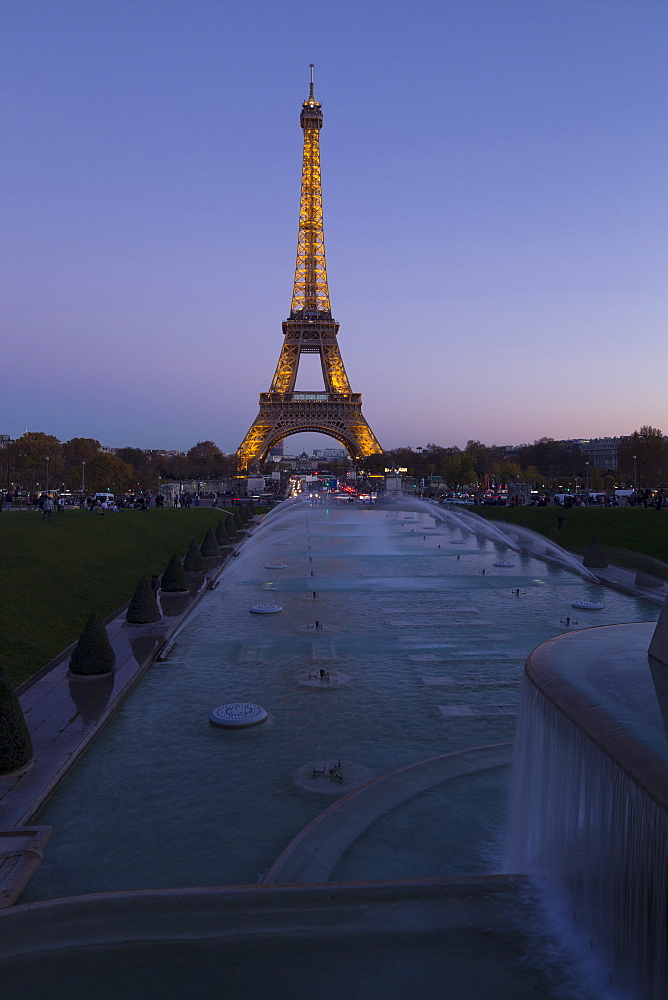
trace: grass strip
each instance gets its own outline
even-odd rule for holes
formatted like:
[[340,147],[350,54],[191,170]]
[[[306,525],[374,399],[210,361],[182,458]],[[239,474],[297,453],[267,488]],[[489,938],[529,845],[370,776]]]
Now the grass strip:
[[[482,505],[471,509],[488,520],[512,523],[527,527],[561,545],[564,549],[583,554],[594,535],[598,538],[610,562],[631,569],[637,569],[644,553],[648,551],[655,560],[668,564],[668,510],[639,507],[602,508],[598,507],[575,507],[568,509],[555,506],[502,508]],[[668,572],[658,573],[668,580]],[[560,516],[564,521],[559,528]]]
[[25,680],[78,638],[84,623],[97,610],[104,619],[131,598],[140,578],[162,573],[173,552],[183,557],[192,538],[201,543],[209,527],[214,529],[224,513],[218,508],[152,508],[146,511],[132,509],[100,516],[81,510],[67,510],[61,514],[54,514],[51,522],[42,520],[41,512],[14,512],[0,514],[0,665],[14,687]]

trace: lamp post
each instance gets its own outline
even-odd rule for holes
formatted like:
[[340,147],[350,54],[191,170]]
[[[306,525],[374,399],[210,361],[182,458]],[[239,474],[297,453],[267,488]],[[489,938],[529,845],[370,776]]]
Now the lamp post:
[[45,462],[46,460],[46,492],[48,495],[49,489],[49,466],[50,458],[46,456]]
[[587,494],[589,491],[589,461],[586,461],[586,488]]
[[634,492],[637,492],[637,457],[634,453],[633,457],[634,467]]
[[417,488],[416,492],[418,496],[421,496],[421,455],[423,448],[419,446],[416,449],[418,456],[418,475]]
[[81,487],[82,499],[85,495],[85,461],[82,461],[82,470]]

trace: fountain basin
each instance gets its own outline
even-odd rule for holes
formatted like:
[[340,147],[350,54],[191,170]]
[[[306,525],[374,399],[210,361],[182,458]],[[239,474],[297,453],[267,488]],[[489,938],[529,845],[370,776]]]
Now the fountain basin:
[[546,905],[571,927],[585,957],[593,951],[602,957],[603,975],[620,995],[663,1000],[668,990],[666,920],[668,901],[668,776],[668,670],[647,656],[654,622],[604,626],[558,636],[541,644],[527,659],[513,776],[508,867],[539,876],[546,889]]

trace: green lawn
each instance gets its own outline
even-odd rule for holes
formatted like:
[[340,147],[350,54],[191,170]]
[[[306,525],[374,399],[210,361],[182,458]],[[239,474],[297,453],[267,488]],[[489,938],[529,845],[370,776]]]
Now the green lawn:
[[51,523],[43,521],[39,512],[3,512],[0,516],[0,665],[14,685],[19,684],[78,638],[83,625],[92,612],[98,611],[104,618],[130,599],[140,577],[162,572],[173,552],[183,557],[192,538],[201,544],[209,526],[214,529],[225,513],[211,508],[164,508],[145,511],[131,509],[101,517],[84,510],[68,510],[61,514],[54,514]]
[[[668,508],[657,511],[653,508],[635,507],[603,508],[596,507],[564,509],[553,505],[546,507],[528,507],[510,508],[483,506],[468,508],[490,520],[506,521],[527,527],[556,541],[567,550],[584,553],[593,535],[597,537],[604,548],[610,562],[636,569],[643,553],[649,551],[652,557],[668,564]],[[563,517],[563,526],[559,530],[558,517]]]

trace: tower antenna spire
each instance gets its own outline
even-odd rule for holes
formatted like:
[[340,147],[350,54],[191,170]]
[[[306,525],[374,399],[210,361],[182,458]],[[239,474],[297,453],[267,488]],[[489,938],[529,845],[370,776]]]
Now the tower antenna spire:
[[314,64],[310,64],[310,93],[309,95],[310,99],[314,99]]

